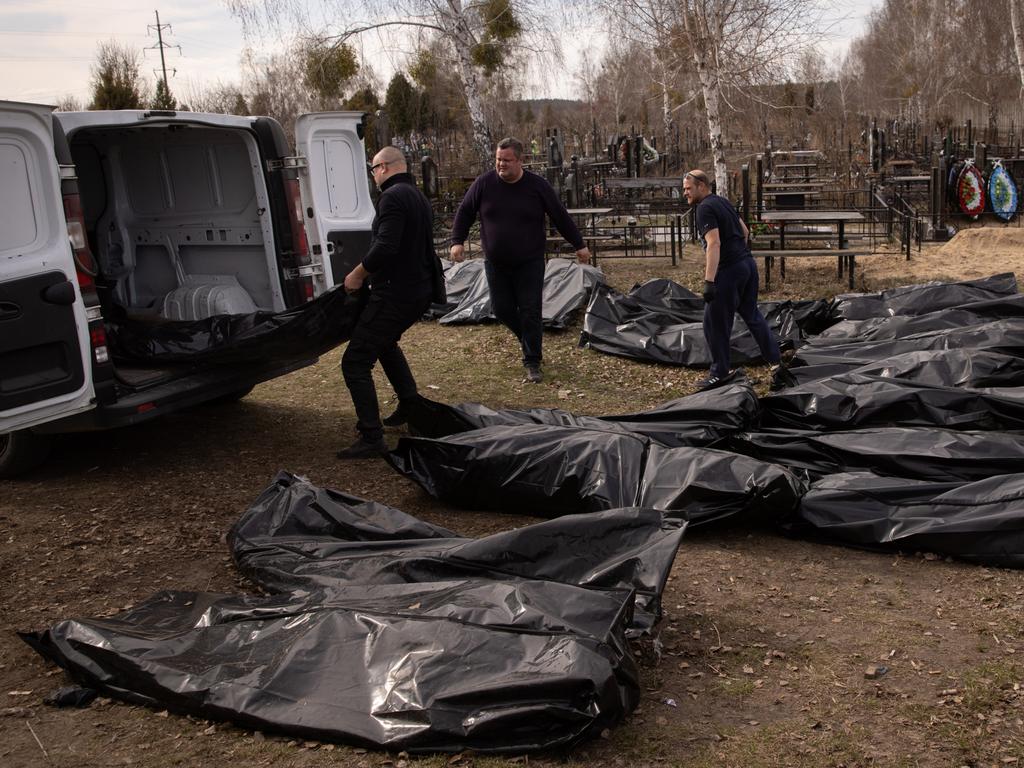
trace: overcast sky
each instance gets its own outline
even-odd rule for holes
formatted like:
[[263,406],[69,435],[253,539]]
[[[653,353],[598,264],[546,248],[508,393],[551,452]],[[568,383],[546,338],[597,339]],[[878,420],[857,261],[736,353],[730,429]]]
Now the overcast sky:
[[[170,88],[176,94],[187,93],[189,82],[207,84],[241,82],[239,59],[244,45],[240,25],[219,0],[166,0],[147,9],[127,0],[4,0],[0,5],[0,99],[52,104],[68,94],[84,104],[88,102],[90,70],[99,42],[113,39],[145,51],[143,73],[155,84],[154,70],[159,68],[154,9],[159,10],[161,23],[172,27],[164,32],[164,42],[174,47],[165,49]],[[849,18],[839,24],[827,47],[839,50],[863,29],[863,18],[882,0],[856,0],[842,3]],[[552,78],[529,89],[531,97],[568,97],[574,85],[571,71],[563,78]],[[363,49],[373,57],[374,64],[385,83],[392,73],[395,55],[374,54],[369,40]],[[566,51],[567,69],[573,69],[574,51]],[[594,34],[574,35],[575,40],[594,40]]]

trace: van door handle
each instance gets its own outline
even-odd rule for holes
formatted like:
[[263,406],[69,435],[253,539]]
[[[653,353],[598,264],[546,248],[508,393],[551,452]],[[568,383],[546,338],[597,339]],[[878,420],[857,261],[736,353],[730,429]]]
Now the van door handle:
[[21,307],[16,303],[8,301],[0,301],[0,321],[13,320],[21,315]]
[[65,281],[51,285],[44,289],[42,293],[43,300],[48,303],[60,305],[72,305],[76,298],[74,286],[70,281]]

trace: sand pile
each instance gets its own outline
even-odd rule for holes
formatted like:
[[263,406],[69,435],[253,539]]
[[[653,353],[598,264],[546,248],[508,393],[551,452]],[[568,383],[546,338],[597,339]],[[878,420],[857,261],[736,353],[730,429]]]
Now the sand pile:
[[858,267],[869,281],[862,289],[875,290],[872,280],[880,280],[913,283],[935,280],[956,280],[971,279],[1006,272],[1014,272],[1024,284],[1024,229],[1013,223],[1009,226],[994,225],[961,230],[946,243],[924,243],[920,251],[913,250],[909,262],[891,246],[885,247],[891,253],[857,258]]

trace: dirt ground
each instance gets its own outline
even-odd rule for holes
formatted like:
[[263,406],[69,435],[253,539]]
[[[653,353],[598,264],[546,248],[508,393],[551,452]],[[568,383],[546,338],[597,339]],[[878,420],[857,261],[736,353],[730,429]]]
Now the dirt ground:
[[[41,698],[66,682],[63,673],[36,656],[14,632],[45,627],[62,618],[112,614],[164,588],[232,592],[251,590],[232,568],[224,537],[231,524],[281,468],[304,474],[313,481],[381,501],[472,536],[530,523],[530,518],[453,509],[432,500],[380,461],[337,462],[333,451],[353,438],[354,414],[337,371],[337,350],[314,366],[261,386],[236,405],[202,408],[128,429],[62,438],[46,469],[0,486],[0,766],[330,766],[422,765],[741,766],[1011,766],[1024,764],[1024,573],[952,562],[928,553],[881,554],[794,540],[763,529],[700,533],[686,537],[665,595],[659,654],[643,650],[643,703],[626,723],[570,754],[497,759],[471,755],[418,758],[284,738],[104,700],[79,710],[49,708]],[[567,332],[546,336],[546,381],[538,386],[524,385],[510,335],[497,326],[446,328],[423,322],[411,329],[403,344],[426,395],[446,402],[476,400],[495,406],[547,406],[597,414],[631,411],[688,393],[700,372],[636,363],[577,349],[578,323]],[[948,244],[927,247],[907,262],[895,253],[858,259],[859,287],[865,290],[932,279],[955,279],[1024,270],[1024,229],[996,227],[962,232]],[[683,263],[602,261],[609,282],[626,291],[634,281],[662,275],[696,287],[700,277],[692,251]],[[795,264],[772,296],[844,293],[828,265]],[[866,675],[870,666],[888,670],[876,678]]]

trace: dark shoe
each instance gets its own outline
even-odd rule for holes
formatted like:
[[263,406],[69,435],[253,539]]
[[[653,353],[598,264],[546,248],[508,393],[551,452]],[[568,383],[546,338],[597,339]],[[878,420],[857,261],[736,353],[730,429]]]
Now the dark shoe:
[[387,427],[395,427],[403,425],[408,422],[408,416],[407,409],[401,401],[400,401],[394,412],[388,416],[382,419],[382,424]]
[[361,437],[351,445],[338,451],[335,456],[339,459],[356,459],[375,458],[383,456],[389,452],[389,448],[384,440],[380,439],[376,441],[369,441]]
[[540,366],[526,366],[526,381],[530,383],[541,383],[543,379]]
[[710,375],[702,381],[698,382],[697,387],[697,391],[707,391],[719,387],[732,381],[736,378],[739,369],[730,372],[723,376]]

